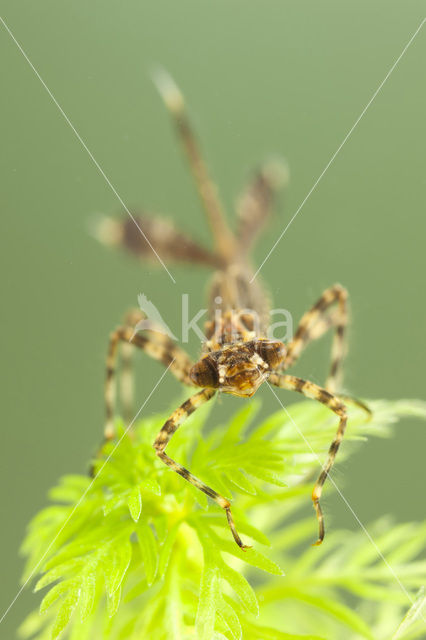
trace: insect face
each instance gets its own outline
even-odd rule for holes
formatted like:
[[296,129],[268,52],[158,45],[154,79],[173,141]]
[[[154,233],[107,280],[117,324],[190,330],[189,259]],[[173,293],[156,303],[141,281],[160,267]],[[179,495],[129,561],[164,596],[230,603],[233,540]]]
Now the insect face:
[[284,345],[280,342],[265,340],[255,340],[249,342],[228,346],[216,351],[211,352],[193,366],[190,372],[191,379],[197,386],[217,388],[224,392],[243,397],[251,397],[274,369],[276,369],[283,360],[286,352]]
[[231,366],[225,364],[219,365],[219,386],[222,391],[240,397],[251,397],[259,387],[267,378],[269,373],[267,364],[256,354],[248,360],[239,362]]

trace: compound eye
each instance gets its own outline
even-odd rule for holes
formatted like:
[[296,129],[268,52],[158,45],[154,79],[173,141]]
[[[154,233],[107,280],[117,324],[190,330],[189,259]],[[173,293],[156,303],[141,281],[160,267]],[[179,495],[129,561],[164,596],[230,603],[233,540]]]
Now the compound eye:
[[198,386],[216,388],[218,385],[218,374],[215,363],[213,363],[207,356],[195,364],[190,370],[189,375],[192,381]]
[[286,348],[284,344],[279,341],[263,340],[259,340],[255,348],[256,351],[261,358],[268,364],[271,369],[277,368],[283,361],[285,357],[286,353]]

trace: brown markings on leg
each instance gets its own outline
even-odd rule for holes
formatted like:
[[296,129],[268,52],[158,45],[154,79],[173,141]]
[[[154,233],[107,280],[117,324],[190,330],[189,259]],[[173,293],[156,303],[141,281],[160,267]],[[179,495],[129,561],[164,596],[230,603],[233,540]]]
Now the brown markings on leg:
[[[347,297],[347,291],[340,285],[336,284],[325,291],[312,308],[303,315],[293,340],[287,345],[287,355],[283,367],[284,371],[296,362],[304,348],[311,342],[319,338],[330,328],[335,329],[332,347],[330,371],[325,387],[334,393],[341,383],[342,373],[342,365],[345,354],[345,333],[348,320]],[[337,308],[331,311],[331,307],[337,303]]]
[[172,459],[165,453],[165,449],[171,438],[179,427],[196,409],[215,396],[216,391],[213,389],[203,389],[183,403],[181,406],[176,409],[165,423],[159,433],[154,443],[154,447],[157,455],[164,463],[198,489],[203,492],[217,503],[222,508],[226,511],[227,519],[234,539],[238,546],[243,550],[249,548],[242,541],[236,529],[231,510],[231,505],[229,501],[197,478],[187,469]]
[[269,379],[270,383],[280,388],[296,391],[309,398],[315,399],[326,406],[339,417],[339,424],[334,438],[329,448],[328,457],[316,482],[312,492],[312,498],[317,517],[319,529],[319,533],[318,540],[313,544],[320,545],[323,539],[325,531],[323,514],[320,504],[320,500],[323,486],[334,463],[338,450],[343,439],[347,421],[347,414],[345,405],[331,392],[311,382],[295,376],[280,374],[271,374]]
[[156,83],[174,123],[188,159],[190,168],[194,178],[215,241],[215,247],[220,255],[227,261],[231,261],[235,252],[235,239],[226,221],[223,206],[219,198],[217,187],[211,179],[200,151],[186,111],[185,102],[182,94],[172,78],[164,72],[156,75]]
[[288,171],[286,165],[277,161],[273,161],[266,164],[257,171],[249,182],[241,195],[237,204],[237,215],[239,223],[237,235],[238,242],[243,252],[247,254],[270,216],[276,194],[279,189],[286,185],[288,178]]
[[[141,214],[136,211],[132,213],[133,219],[127,216],[120,218],[102,217],[96,224],[94,228],[94,236],[103,244],[113,247],[122,248],[145,261],[157,262],[153,248],[165,262],[179,262],[200,264],[207,267],[218,268],[224,263],[217,254],[204,247],[187,234],[180,231],[168,220],[158,216]],[[143,235],[150,239],[149,245]]]
[[104,434],[106,439],[111,439],[115,436],[114,424],[116,367],[118,347],[120,343],[130,344],[144,351],[153,358],[163,363],[175,376],[181,382],[187,385],[194,386],[188,374],[192,364],[188,355],[166,335],[152,329],[148,330],[145,335],[134,333],[135,329],[131,326],[121,326],[111,334],[107,356],[105,390],[106,424]]

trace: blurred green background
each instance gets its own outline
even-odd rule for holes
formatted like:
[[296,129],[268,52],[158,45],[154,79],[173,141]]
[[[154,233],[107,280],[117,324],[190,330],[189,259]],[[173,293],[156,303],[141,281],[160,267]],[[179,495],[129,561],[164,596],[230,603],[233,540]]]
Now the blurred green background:
[[[149,76],[157,63],[169,69],[185,93],[209,163],[230,210],[251,168],[272,152],[287,158],[291,172],[290,186],[269,229],[255,251],[259,265],[423,19],[424,3],[382,0],[374,2],[206,0],[39,2],[3,0],[3,18],[125,202],[170,215],[177,224],[208,243],[209,238],[198,200],[164,108]],[[46,501],[46,492],[61,474],[85,471],[102,433],[104,364],[108,335],[142,291],[152,300],[172,327],[178,329],[180,293],[190,293],[193,312],[203,305],[207,271],[169,266],[177,282],[175,286],[161,267],[145,266],[97,244],[88,234],[88,221],[94,212],[119,213],[118,201],[7,32],[2,28],[0,44],[2,65],[1,166],[3,185],[1,199],[2,353],[1,577],[1,613],[16,595],[22,566],[17,553],[27,522]],[[424,398],[425,255],[424,148],[426,28],[423,28],[262,270],[276,305],[292,310],[295,322],[329,284],[339,281],[349,289],[353,316],[345,386],[359,397]],[[369,441],[334,476],[362,523],[388,513],[398,520],[424,518],[426,425],[413,421],[402,424],[392,441]],[[329,346],[326,340],[309,351],[296,370],[313,381],[323,381]],[[19,597],[0,628],[1,638],[13,638],[16,626],[35,601],[27,590]],[[141,404],[162,373],[162,366],[141,355],[137,390]],[[166,409],[181,390],[169,375],[149,400],[145,414]],[[329,523],[355,529],[358,525],[338,496],[324,497]],[[219,418],[233,410],[240,401],[228,397],[216,406]],[[261,389],[265,414],[279,408],[266,387]],[[196,338],[189,347],[195,356],[199,347]],[[286,404],[299,398],[282,392]]]

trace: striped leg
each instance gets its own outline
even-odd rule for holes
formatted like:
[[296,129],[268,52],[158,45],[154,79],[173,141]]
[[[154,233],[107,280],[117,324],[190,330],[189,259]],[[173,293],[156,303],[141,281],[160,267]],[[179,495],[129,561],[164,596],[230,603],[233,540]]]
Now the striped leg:
[[241,250],[246,254],[250,251],[252,245],[270,216],[276,193],[281,187],[285,186],[288,181],[288,170],[285,164],[280,162],[274,161],[266,164],[257,171],[252,178],[241,195],[237,204],[237,215],[239,223],[237,234],[238,242]]
[[241,549],[249,548],[242,541],[236,529],[232,515],[230,502],[211,488],[203,483],[193,475],[184,467],[170,458],[165,452],[165,448],[173,435],[179,427],[186,419],[190,415],[200,406],[212,398],[213,398],[216,392],[214,389],[203,389],[191,397],[173,412],[160,431],[154,443],[154,447],[157,455],[163,462],[193,485],[215,501],[219,506],[225,510],[230,528],[235,541]]
[[123,343],[121,345],[121,365],[119,385],[119,391],[121,411],[123,419],[126,424],[130,423],[134,415],[134,377],[133,356],[134,348],[131,343]]
[[[178,230],[170,221],[158,216],[152,217],[136,212],[132,213],[133,219],[127,215],[119,219],[103,216],[92,223],[92,233],[103,244],[110,247],[123,248],[135,256],[144,260],[149,260],[156,264],[158,263],[152,248],[167,262],[182,262],[216,268],[220,267],[223,261],[216,253],[204,247],[185,233]],[[145,237],[149,238],[150,244],[146,241]]]
[[[134,400],[134,378],[133,365],[134,347],[132,342],[121,342],[121,362],[119,392],[121,410],[125,423],[129,423],[132,419],[135,411]],[[133,309],[124,316],[123,325],[127,327],[133,327],[134,332],[137,332],[141,322],[143,321],[143,330],[147,332],[156,343],[163,345],[164,349],[168,351],[175,350],[176,346],[164,332],[162,327],[152,321],[139,309]]]
[[[348,320],[347,297],[347,291],[341,285],[337,284],[325,290],[321,297],[311,309],[303,315],[293,340],[288,345],[286,358],[282,369],[288,369],[298,358],[305,347],[312,341],[321,337],[328,329],[333,328],[335,331],[332,348],[330,372],[325,385],[327,389],[334,393],[341,383],[343,358],[345,354],[345,332]],[[331,307],[336,303],[338,307],[332,311]]]
[[215,241],[215,247],[223,258],[231,259],[235,249],[234,237],[226,222],[223,207],[218,195],[217,187],[212,181],[208,173],[207,168],[201,154],[187,115],[183,96],[174,81],[164,70],[157,73],[154,79],[167,108],[172,116],[179,136],[187,155],[190,167],[196,183]]
[[310,398],[317,400],[326,406],[335,413],[339,418],[339,423],[337,431],[328,451],[328,457],[317,480],[312,493],[312,498],[318,521],[319,527],[319,536],[316,545],[320,545],[324,537],[324,521],[320,501],[323,486],[332,467],[337,453],[343,438],[347,421],[346,407],[337,397],[325,389],[313,383],[291,375],[275,374],[270,375],[269,382],[280,388],[297,391]]
[[[121,364],[119,386],[120,405],[123,418],[126,424],[130,423],[134,415],[134,377],[133,362],[134,348],[131,343],[121,342]],[[124,326],[130,326],[135,327],[139,321],[146,319],[144,315],[139,309],[133,309],[125,315],[123,322]]]
[[[106,423],[104,434],[106,439],[114,438],[115,385],[118,348],[120,343],[129,344],[141,349],[156,360],[160,361],[169,368],[178,380],[188,385],[193,386],[189,373],[192,363],[188,355],[167,336],[153,330],[147,330],[147,335],[135,334],[133,326],[121,326],[111,334],[107,358],[105,389]],[[129,370],[127,370],[127,378],[131,378]],[[130,398],[129,388],[126,395]],[[126,367],[129,369],[129,362]]]

